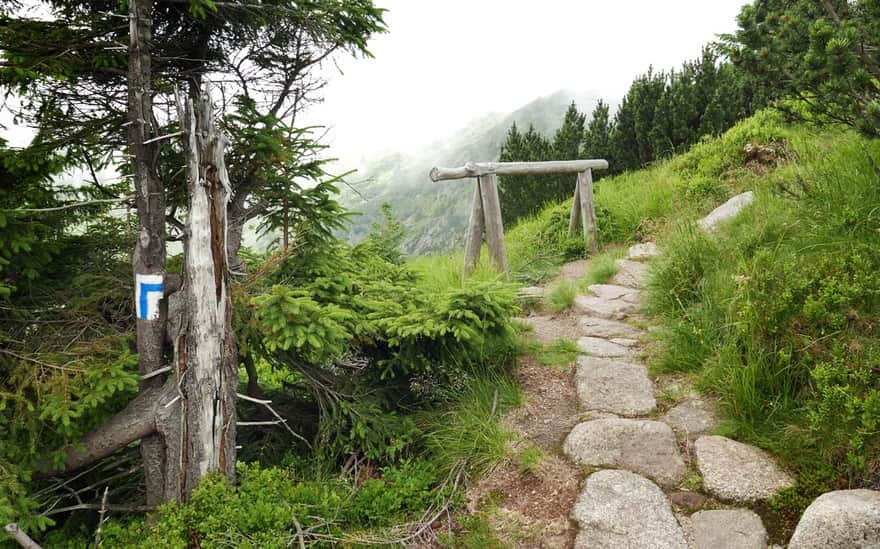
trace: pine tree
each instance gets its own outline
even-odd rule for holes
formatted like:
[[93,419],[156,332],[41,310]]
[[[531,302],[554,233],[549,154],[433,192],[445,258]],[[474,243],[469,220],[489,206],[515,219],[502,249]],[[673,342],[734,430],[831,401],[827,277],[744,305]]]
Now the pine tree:
[[[520,218],[538,211],[546,201],[555,195],[553,187],[555,182],[552,176],[507,176],[500,178],[499,187],[502,213],[505,224],[511,224]],[[504,162],[527,161],[546,161],[552,159],[553,147],[548,139],[535,130],[534,126],[530,124],[525,134],[521,134],[514,123],[509,131],[506,139],[501,148],[500,161]]]
[[[743,7],[738,18],[739,28],[736,33],[722,37],[725,52],[736,65],[744,71],[774,99],[797,98],[808,112],[825,120],[852,125],[868,136],[880,136],[880,88],[876,85],[880,77],[880,4],[875,0],[759,0]],[[787,109],[793,114],[798,109]]]
[[[600,99],[597,103],[591,115],[590,121],[584,133],[584,137],[581,150],[580,157],[586,159],[606,159],[609,163],[609,167],[613,166],[615,162],[611,151],[611,136],[613,129],[609,113],[609,105]],[[594,179],[600,174],[594,174]]]

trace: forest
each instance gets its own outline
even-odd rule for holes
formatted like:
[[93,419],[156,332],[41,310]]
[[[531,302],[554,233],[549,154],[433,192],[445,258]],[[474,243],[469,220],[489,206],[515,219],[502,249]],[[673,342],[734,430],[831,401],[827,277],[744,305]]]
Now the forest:
[[[565,315],[586,285],[610,281],[622,253],[632,244],[657,241],[663,248],[645,289],[651,374],[681,377],[718,402],[723,421],[716,432],[770,451],[796,483],[754,506],[774,543],[787,543],[801,514],[820,493],[847,488],[880,489],[880,376],[880,143],[880,2],[758,0],[741,8],[736,31],[705,46],[698,58],[666,72],[650,67],[636,78],[614,112],[604,100],[587,117],[573,102],[551,136],[512,123],[494,161],[605,158],[611,167],[594,186],[601,253],[585,258],[583,240],[567,232],[573,182],[551,177],[502,178],[499,182],[511,276],[498,273],[487,260],[465,278],[460,249],[414,257],[402,251],[408,228],[386,203],[363,240],[353,245],[338,236],[354,214],[337,201],[346,173],[333,173],[319,130],[301,124],[301,112],[322,98],[322,64],[336,55],[371,57],[370,40],[389,30],[385,12],[371,0],[240,1],[188,0],[0,1],[0,84],[17,124],[36,130],[26,147],[0,143],[0,522],[8,527],[0,547],[361,547],[380,546],[488,547],[533,546],[544,534],[500,524],[501,492],[475,507],[469,491],[501,466],[533,480],[554,455],[510,428],[508,417],[533,399],[519,373],[525,363],[570,373],[579,347],[570,337],[540,344],[523,318],[534,312]],[[715,239],[694,229],[697,218],[742,190],[754,192],[758,201]],[[577,283],[557,281],[563,264],[586,258],[590,267]],[[250,225],[276,242],[265,252],[243,246],[243,234]],[[544,304],[525,299],[521,289],[535,284],[548,287]]]

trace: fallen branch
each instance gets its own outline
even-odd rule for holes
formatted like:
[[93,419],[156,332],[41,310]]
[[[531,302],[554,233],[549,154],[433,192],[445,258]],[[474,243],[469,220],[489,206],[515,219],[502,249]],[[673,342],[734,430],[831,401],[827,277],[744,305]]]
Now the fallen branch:
[[38,544],[19,528],[16,523],[10,523],[5,526],[5,530],[23,549],[42,549],[40,545]]
[[105,521],[105,516],[107,509],[107,499],[109,487],[105,487],[99,513],[99,518],[95,534],[94,548],[99,549],[102,542],[102,535],[103,525]]

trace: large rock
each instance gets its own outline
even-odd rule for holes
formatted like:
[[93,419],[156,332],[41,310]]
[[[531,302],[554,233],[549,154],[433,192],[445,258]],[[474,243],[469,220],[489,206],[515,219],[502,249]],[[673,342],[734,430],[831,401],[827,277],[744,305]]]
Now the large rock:
[[754,201],[754,195],[751,191],[747,191],[732,198],[714,210],[708,215],[698,222],[700,227],[707,232],[712,232],[717,229],[719,224],[734,217],[739,214],[742,209]]
[[767,454],[759,449],[721,436],[702,436],[695,441],[695,450],[698,470],[703,477],[704,486],[707,490],[721,499],[737,501],[755,501],[770,498],[783,488],[793,486],[793,480],[779,468]]
[[665,424],[656,421],[614,418],[609,418],[584,422],[577,425],[566,438],[564,445],[564,452],[577,463],[584,465],[621,468],[647,476],[663,486],[676,486],[686,473],[686,466],[679,452],[678,445],[672,430]]
[[[630,345],[622,345],[603,338],[595,337],[582,337],[578,339],[578,345],[581,351],[592,356],[610,358],[617,358],[628,357],[632,355],[632,351],[627,347]],[[623,340],[628,342],[629,340]]]
[[823,494],[811,503],[802,516],[789,543],[789,549],[873,548],[880,547],[880,492],[864,489],[835,491]]
[[654,258],[659,255],[658,248],[654,242],[645,242],[647,243],[642,243],[631,246],[628,251],[628,259],[635,261],[642,261]]
[[614,320],[620,320],[637,311],[639,307],[640,297],[640,292],[634,289],[616,285],[597,284],[587,287],[594,295],[578,295],[572,308],[577,311],[591,316]]
[[600,299],[604,299],[609,301],[620,300],[636,304],[640,303],[641,297],[641,292],[636,289],[624,286],[609,284],[594,284],[588,286],[588,290]]
[[645,285],[648,276],[649,266],[645,263],[623,259],[619,259],[616,263],[619,269],[611,280],[612,284],[636,288],[641,288]]
[[589,356],[578,356],[575,382],[579,401],[583,409],[608,412],[625,416],[635,416],[649,414],[656,406],[652,383],[648,376],[646,366],[621,361]]
[[697,512],[691,516],[694,545],[695,549],[765,549],[767,542],[767,532],[759,516],[750,510],[742,509],[732,510],[714,510]]
[[595,473],[588,478],[572,512],[572,518],[577,521],[581,528],[575,542],[575,549],[639,549],[643,548],[662,549],[687,549],[685,538],[662,491],[650,481],[634,473],[617,470],[606,470]]
[[713,403],[700,399],[695,399],[686,401],[671,409],[662,417],[662,421],[668,424],[677,432],[685,435],[689,438],[695,438],[712,430],[718,425],[718,420]]
[[578,295],[575,300],[573,307],[574,311],[579,313],[610,320],[622,320],[638,310],[638,305],[633,303],[619,300],[610,301],[593,296]]
[[579,319],[578,324],[581,335],[589,337],[614,338],[622,338],[635,339],[644,335],[644,331],[625,323],[592,316],[584,316]]

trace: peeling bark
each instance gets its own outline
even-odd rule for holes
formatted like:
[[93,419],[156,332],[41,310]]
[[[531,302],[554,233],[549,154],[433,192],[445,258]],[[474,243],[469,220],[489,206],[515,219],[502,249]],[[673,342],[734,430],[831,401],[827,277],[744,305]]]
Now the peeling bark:
[[176,339],[175,354],[181,398],[180,416],[181,444],[179,451],[180,498],[185,500],[207,472],[220,471],[232,480],[234,476],[235,450],[235,399],[237,383],[237,351],[231,331],[232,308],[228,285],[227,236],[227,205],[230,198],[230,187],[223,154],[228,140],[214,127],[210,91],[204,91],[199,99],[197,113],[189,100],[182,114],[188,169],[188,237],[185,243],[184,281],[182,288],[182,336]]

